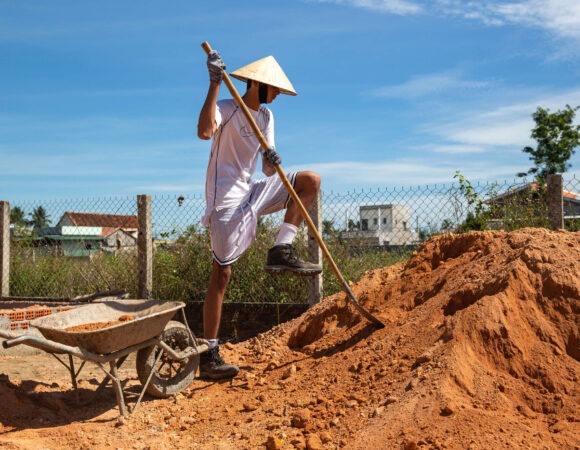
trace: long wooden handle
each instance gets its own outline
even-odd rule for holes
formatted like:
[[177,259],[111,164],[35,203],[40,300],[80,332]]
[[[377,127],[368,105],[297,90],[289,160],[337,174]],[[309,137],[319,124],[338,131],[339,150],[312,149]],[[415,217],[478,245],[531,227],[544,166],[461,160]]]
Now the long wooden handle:
[[[339,282],[351,301],[366,318],[381,328],[385,326],[383,323],[363,308],[360,305],[332,257],[315,225],[292,185],[289,181],[281,166],[277,164],[275,169],[281,180],[300,212],[303,219],[306,223],[310,232],[317,242],[327,262],[331,267]],[[223,71],[223,80],[237,104],[240,108],[258,139],[260,145],[264,151],[268,149],[269,145],[249,111],[248,108],[234,86],[226,71]],[[202,47],[207,54],[213,50],[208,42],[203,42]]]

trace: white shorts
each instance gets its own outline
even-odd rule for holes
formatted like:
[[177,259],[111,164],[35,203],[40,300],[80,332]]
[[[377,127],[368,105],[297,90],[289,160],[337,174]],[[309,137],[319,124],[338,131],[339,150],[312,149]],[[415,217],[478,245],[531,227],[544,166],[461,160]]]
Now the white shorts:
[[[279,211],[286,208],[290,199],[290,196],[280,177],[275,175],[256,181],[252,187],[249,197],[245,203],[236,207],[212,211],[209,220],[209,224],[213,257],[219,265],[230,265],[242,256],[255,240],[258,217]],[[286,175],[290,183],[294,187],[297,172],[291,172]]]

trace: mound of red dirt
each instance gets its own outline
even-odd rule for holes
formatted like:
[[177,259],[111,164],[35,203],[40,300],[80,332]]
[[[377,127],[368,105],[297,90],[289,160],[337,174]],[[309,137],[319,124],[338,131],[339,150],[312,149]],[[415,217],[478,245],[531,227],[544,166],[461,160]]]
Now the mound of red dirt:
[[[508,233],[500,231],[437,236],[426,242],[406,263],[368,272],[352,289],[360,303],[387,325],[378,331],[351,306],[343,292],[330,297],[300,317],[248,341],[223,348],[224,358],[243,367],[234,382],[214,383],[195,380],[188,390],[172,399],[148,401],[126,420],[117,420],[114,395],[81,410],[68,404],[66,381],[24,392],[26,380],[0,379],[0,396],[15,407],[0,412],[0,443],[11,448],[26,448],[31,441],[38,447],[85,448],[314,449],[521,449],[580,449],[578,370],[580,351],[579,315],[580,287],[580,233],[527,229]],[[65,397],[57,409],[47,407],[38,399],[56,395]],[[10,376],[9,364],[0,362],[0,371]]]

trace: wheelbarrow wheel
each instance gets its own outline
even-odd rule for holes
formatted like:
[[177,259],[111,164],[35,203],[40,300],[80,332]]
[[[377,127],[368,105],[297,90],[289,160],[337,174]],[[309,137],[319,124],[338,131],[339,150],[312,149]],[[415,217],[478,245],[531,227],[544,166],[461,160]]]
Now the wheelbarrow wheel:
[[[145,392],[157,398],[166,398],[176,394],[187,388],[193,380],[199,365],[199,355],[195,355],[180,361],[174,360],[165,354],[160,357],[159,361],[155,362],[162,349],[156,346],[151,346],[138,351],[136,361],[137,374],[142,385],[145,385],[153,369],[153,374]],[[193,345],[189,331],[182,323],[175,321],[170,321],[165,328],[161,336],[162,341],[178,352],[182,351]]]

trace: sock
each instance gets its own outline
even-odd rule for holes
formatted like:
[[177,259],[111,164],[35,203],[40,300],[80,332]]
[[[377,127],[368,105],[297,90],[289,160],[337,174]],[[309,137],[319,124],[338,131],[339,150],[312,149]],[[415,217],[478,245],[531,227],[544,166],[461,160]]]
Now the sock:
[[209,345],[209,349],[212,349],[218,346],[218,339],[206,339]]
[[298,227],[290,223],[284,222],[281,227],[276,241],[275,245],[290,244],[292,243],[298,231]]

